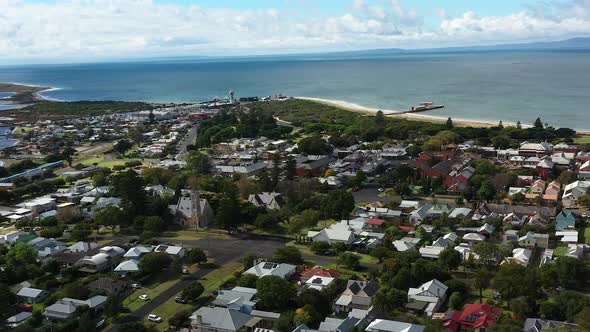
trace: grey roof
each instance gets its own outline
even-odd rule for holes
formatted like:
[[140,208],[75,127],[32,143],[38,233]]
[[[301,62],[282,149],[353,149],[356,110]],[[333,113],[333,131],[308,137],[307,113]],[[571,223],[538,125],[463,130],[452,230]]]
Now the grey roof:
[[424,326],[402,322],[378,319],[376,319],[367,327],[366,331],[376,331],[399,332],[420,332],[424,331]]
[[35,298],[42,294],[45,291],[41,289],[30,288],[28,287],[22,287],[16,295],[18,296],[31,298]]
[[577,328],[577,325],[571,323],[558,321],[554,321],[537,318],[528,318],[525,322],[524,332],[540,332],[546,329],[563,328],[569,329],[573,329]]
[[231,331],[237,331],[252,319],[252,316],[241,312],[217,307],[209,308],[211,307],[202,307],[193,313],[190,318],[193,322],[193,325],[199,316],[203,324],[207,326],[208,329],[217,329]]

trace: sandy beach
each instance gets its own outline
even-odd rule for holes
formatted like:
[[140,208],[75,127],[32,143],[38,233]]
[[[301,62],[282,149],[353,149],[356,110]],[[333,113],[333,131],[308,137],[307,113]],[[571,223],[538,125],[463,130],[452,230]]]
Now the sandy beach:
[[[340,108],[355,112],[358,112],[373,115],[379,111],[380,109],[366,107],[356,104],[343,101],[325,99],[308,97],[294,97],[298,99],[313,101]],[[389,110],[381,109],[384,113],[386,115],[390,117],[396,117],[414,120],[433,122],[447,122],[447,117],[435,116],[422,113],[403,113],[399,110]],[[462,126],[481,127],[488,127],[497,126],[499,122],[483,121],[478,121],[452,118],[454,124]],[[517,125],[514,123],[503,122],[504,125],[513,126]],[[527,127],[524,124],[523,127]]]

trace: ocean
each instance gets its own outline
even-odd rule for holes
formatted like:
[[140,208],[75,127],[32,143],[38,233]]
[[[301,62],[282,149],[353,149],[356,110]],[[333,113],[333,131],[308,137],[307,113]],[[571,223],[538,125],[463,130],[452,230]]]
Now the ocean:
[[556,127],[568,127],[586,131],[590,130],[589,112],[590,98],[590,51],[504,51],[498,52],[425,53],[346,57],[322,56],[298,56],[230,59],[180,60],[54,65],[12,66],[0,66],[0,82],[14,82],[54,87],[60,89],[42,93],[48,98],[67,101],[82,100],[116,100],[158,102],[195,102],[227,97],[229,90],[234,90],[238,97],[282,94],[344,101],[368,107],[390,110],[404,110],[420,102],[431,101],[437,104],[444,104],[445,108],[424,113],[429,115],[471,120],[531,124],[539,116],[544,122]]

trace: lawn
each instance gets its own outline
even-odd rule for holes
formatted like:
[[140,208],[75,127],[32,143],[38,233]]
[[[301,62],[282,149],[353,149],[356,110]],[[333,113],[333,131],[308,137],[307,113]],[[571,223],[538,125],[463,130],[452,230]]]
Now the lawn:
[[0,235],[3,235],[11,232],[16,230],[15,226],[13,224],[12,226],[4,227],[0,228]]
[[179,273],[171,271],[167,271],[166,273],[162,273],[157,275],[153,280],[146,285],[143,285],[144,288],[137,291],[133,293],[123,301],[123,305],[129,308],[132,312],[142,307],[145,303],[147,302],[139,299],[139,295],[147,294],[152,300],[164,291],[172,286],[179,281],[180,275]]
[[561,257],[566,255],[568,251],[568,247],[562,246],[561,246],[554,249],[554,255],[557,257]]
[[590,227],[586,227],[584,230],[584,232],[585,244],[589,244],[590,246]]
[[198,231],[196,230],[185,230],[181,231],[177,231],[171,232],[173,231],[166,232],[158,237],[161,238],[181,241],[194,240],[198,240],[206,238],[217,239],[230,239],[230,236],[225,232]]
[[143,321],[148,324],[153,325],[161,330],[169,328],[168,319],[171,318],[175,314],[183,310],[187,310],[191,312],[197,309],[197,308],[190,304],[183,304],[175,302],[175,297],[181,295],[181,291],[172,297],[163,304],[154,310],[152,313],[157,315],[162,318],[162,323],[157,324],[157,325],[148,321],[146,316]]
[[590,135],[581,135],[577,137],[576,136],[575,143],[580,144],[590,144]]

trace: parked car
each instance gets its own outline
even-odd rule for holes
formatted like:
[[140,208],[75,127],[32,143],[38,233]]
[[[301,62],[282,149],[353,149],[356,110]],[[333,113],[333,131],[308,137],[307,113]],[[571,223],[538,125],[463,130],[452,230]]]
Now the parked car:
[[384,192],[384,188],[378,188],[378,192]]
[[139,298],[140,300],[147,301],[150,299],[148,295],[146,294],[142,294],[144,295],[140,295]]
[[188,303],[188,301],[180,296],[176,296],[175,298],[175,302],[179,303],[184,304]]
[[148,316],[148,320],[154,322],[158,323],[162,322],[162,318],[154,314],[149,314]]
[[182,270],[182,274],[190,274],[190,270],[188,268],[184,267]]
[[131,284],[131,288],[135,289],[139,289],[142,288],[140,284],[136,283],[132,283],[134,284]]

